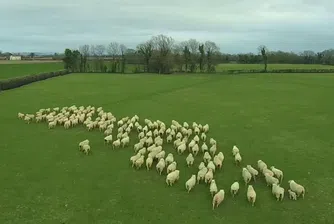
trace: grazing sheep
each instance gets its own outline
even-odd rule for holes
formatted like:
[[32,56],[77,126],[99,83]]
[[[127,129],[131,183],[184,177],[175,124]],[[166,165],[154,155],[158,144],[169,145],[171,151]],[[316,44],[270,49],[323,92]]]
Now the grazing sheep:
[[124,147],[129,144],[130,140],[128,135],[127,137],[126,137],[121,140],[122,146],[123,147]]
[[238,147],[234,145],[232,149],[232,153],[234,157],[238,152],[239,154],[239,150]]
[[258,160],[257,162],[258,168],[260,171],[261,172],[262,172],[264,171],[262,170],[267,168],[266,162],[265,164],[262,160]]
[[205,142],[204,142],[201,147],[201,150],[204,154],[207,150],[208,152],[208,147]]
[[196,175],[192,175],[190,179],[187,181],[186,180],[185,186],[188,192],[188,193],[193,189],[196,184]]
[[141,157],[142,155],[139,153],[138,153],[135,155],[130,157],[130,161],[132,164],[132,168],[135,164],[135,161]]
[[207,166],[207,168],[213,170],[211,171],[215,172],[215,166],[213,162],[211,161],[210,160]]
[[235,182],[231,185],[231,193],[233,197],[238,193],[240,187],[238,182],[237,181]]
[[161,158],[157,164],[156,166],[156,170],[158,171],[160,175],[162,174],[163,170],[165,167],[166,166],[164,158]]
[[224,154],[221,152],[220,151],[217,155],[219,159],[223,162],[224,160]]
[[242,176],[245,183],[246,186],[251,180],[252,176],[250,172],[245,168],[242,168]]
[[305,188],[301,185],[297,183],[293,180],[290,180],[288,181],[290,189],[297,194],[297,196],[298,198],[301,194],[304,199],[305,192]]
[[186,158],[187,165],[188,167],[193,165],[194,161],[194,158],[192,154],[193,153],[189,153],[189,154]]
[[147,170],[151,170],[150,169],[152,166],[153,162],[153,158],[151,157],[147,157],[146,162],[146,166]]
[[218,156],[217,154],[216,157],[215,155],[213,161],[216,167],[217,166],[220,170],[222,167],[222,162]]
[[187,144],[183,143],[182,144],[178,146],[177,151],[180,155],[181,154],[186,150],[186,145]]
[[80,142],[79,145],[79,149],[81,150],[83,146],[84,145],[85,145],[89,144],[89,140],[87,139],[85,140]]
[[120,147],[121,143],[120,139],[118,139],[114,141],[113,144],[113,149],[118,148]]
[[224,200],[225,192],[222,188],[221,190],[214,195],[212,202],[212,208],[214,211],[214,208],[219,206]]
[[177,165],[176,161],[173,161],[172,163],[168,165],[167,170],[167,174],[169,174],[169,173],[174,171],[175,170],[176,170]]
[[272,194],[276,196],[278,202],[280,200],[282,201],[284,197],[284,192],[285,192],[284,188],[280,187],[278,184],[273,183],[272,186]]
[[241,153],[237,153],[235,156],[235,161],[236,165],[240,164],[242,160],[242,158],[240,154]]
[[90,145],[86,144],[82,146],[82,150],[87,156],[91,151]]
[[290,189],[288,189],[289,197],[291,200],[297,200],[297,194]]
[[144,163],[145,159],[144,161],[144,156],[140,154],[141,156],[135,161],[135,165],[137,169],[141,168],[141,167]]
[[270,167],[271,170],[278,179],[280,179],[281,182],[283,179],[283,171],[282,171],[278,169],[273,166]]
[[253,178],[255,182],[256,180],[256,176],[258,175],[258,171],[250,165],[247,165],[246,167],[249,172],[249,174],[250,172]]
[[276,178],[272,176],[267,173],[265,173],[265,179],[268,187],[269,186],[273,184],[278,184],[279,182],[280,181]]
[[113,138],[112,135],[109,135],[104,138],[104,143],[106,144],[111,143]]
[[197,174],[197,183],[201,182],[200,181],[205,179],[205,176],[208,170],[205,166],[204,168],[200,169]]
[[159,161],[160,159],[165,157],[165,151],[160,151],[160,152],[156,154],[155,158]]
[[205,166],[204,162],[201,162],[199,166],[198,167],[199,170],[203,169]]
[[166,140],[168,144],[169,143],[172,142],[172,138],[173,139],[171,135],[168,135]]
[[252,203],[252,206],[254,206],[256,199],[256,193],[252,185],[248,185],[247,194],[247,198],[250,203]]
[[180,171],[178,170],[176,170],[168,174],[166,178],[166,182],[168,186],[172,186],[179,178]]
[[211,183],[211,182],[213,178],[213,173],[212,169],[208,168],[208,172],[206,173],[204,177],[205,181],[205,183]]
[[199,147],[197,143],[192,147],[192,152],[193,152],[195,156],[197,155],[199,151]]
[[203,158],[204,162],[207,163],[212,159],[212,158],[208,152],[205,152]]
[[262,171],[263,175],[268,174],[271,176],[274,176],[274,173],[270,170],[265,167],[265,169],[264,167]]
[[216,183],[214,179],[212,179],[210,185],[210,189],[209,187],[212,198],[217,192],[218,190]]
[[167,165],[168,165],[173,162],[174,162],[174,158],[172,153],[169,153],[166,158],[165,160],[166,164]]

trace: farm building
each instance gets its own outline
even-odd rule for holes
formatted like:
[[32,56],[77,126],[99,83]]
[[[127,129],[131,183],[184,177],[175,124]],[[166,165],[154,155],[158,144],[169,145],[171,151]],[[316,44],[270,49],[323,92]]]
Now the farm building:
[[22,57],[21,56],[17,56],[11,55],[9,59],[12,60],[22,60]]

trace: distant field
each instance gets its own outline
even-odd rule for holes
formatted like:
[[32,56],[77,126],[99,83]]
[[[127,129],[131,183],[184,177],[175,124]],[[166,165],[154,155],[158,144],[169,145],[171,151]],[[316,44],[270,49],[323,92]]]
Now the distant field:
[[41,62],[33,62],[27,63],[13,62],[5,64],[3,63],[0,64],[0,80],[2,79],[6,79],[21,76],[31,75],[40,73],[47,72],[55,71],[63,69],[63,63],[59,62],[44,62],[39,61]]
[[0,64],[28,64],[49,63],[60,63],[63,61],[59,60],[20,60],[22,61],[18,60],[19,61],[11,60],[13,61],[9,60],[0,60]]
[[[333,200],[334,196],[333,162],[334,152],[333,124],[334,105],[330,103],[334,92],[334,76],[319,74],[283,74],[275,75],[257,74],[234,76],[200,74],[159,76],[154,74],[131,75],[87,74],[72,74],[35,83],[0,93],[0,108],[5,108],[1,111],[0,122],[1,139],[0,144],[0,210],[0,223],[67,224],[119,223],[130,224],[190,224],[246,224],[266,223],[273,224],[334,224]],[[136,130],[131,133],[131,144],[126,148],[113,150],[103,142],[104,135],[98,130],[89,131],[82,125],[65,130],[62,125],[50,130],[45,122],[27,124],[16,117],[18,112],[33,113],[41,108],[71,106],[102,106],[106,112],[112,112],[117,119],[137,114],[143,126],[145,119],[160,120],[170,126],[172,120],[210,124],[208,136],[216,139],[218,150],[225,154],[223,169],[215,172],[214,177],[219,189],[225,189],[225,200],[218,209],[212,211],[212,199],[207,185],[200,183],[190,193],[186,193],[185,184],[192,174],[196,174],[203,156],[202,152],[196,156],[194,166],[187,168],[185,159],[189,150],[182,155],[178,155],[172,145],[164,142],[163,149],[174,154],[180,174],[180,179],[174,186],[168,187],[165,182],[166,169],[160,177],[155,169],[156,161],[149,172],[143,167],[139,170],[132,169],[128,159],[134,154],[133,146],[138,140]],[[305,199],[289,200],[287,192],[283,201],[277,202],[261,174],[252,183],[257,193],[257,198],[254,208],[246,201],[246,189],[241,176],[241,168],[251,163],[255,168],[258,159],[285,171],[281,186],[288,190],[288,180],[293,179],[306,187]],[[89,139],[93,155],[85,156],[78,149],[78,142]],[[233,145],[239,146],[243,160],[240,167],[236,167],[231,152]],[[239,193],[234,199],[230,194],[230,185],[237,180],[241,183]],[[112,132],[115,140],[118,127]]]
[[[267,66],[268,71],[275,69],[333,69],[334,67],[334,66],[327,65],[309,64],[268,64],[268,68]],[[221,71],[230,70],[252,70],[252,69],[256,70],[260,70],[264,68],[264,65],[260,64],[219,64],[216,68],[217,72]]]

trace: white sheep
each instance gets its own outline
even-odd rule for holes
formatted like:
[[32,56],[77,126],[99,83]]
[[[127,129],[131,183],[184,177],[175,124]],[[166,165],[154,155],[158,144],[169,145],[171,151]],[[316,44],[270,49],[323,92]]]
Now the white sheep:
[[297,194],[290,189],[288,189],[289,197],[291,200],[297,200]]
[[197,136],[200,132],[200,129],[197,127],[194,128],[194,132]]
[[148,171],[151,167],[153,163],[153,158],[151,157],[147,157],[146,162],[146,167]]
[[168,144],[169,143],[172,142],[173,137],[170,135],[168,135],[166,140]]
[[258,175],[258,171],[250,165],[247,165],[246,167],[247,169],[251,174],[254,180],[255,182],[256,180],[256,176]]
[[214,211],[214,208],[219,206],[224,200],[225,192],[222,188],[221,190],[216,193],[213,198],[212,203],[212,208]]
[[141,155],[142,154],[138,153],[137,154],[130,157],[130,161],[132,165],[132,168],[135,164],[135,161],[141,157]]
[[198,144],[196,144],[192,147],[192,151],[195,156],[197,155],[199,151],[199,147]]
[[156,154],[155,158],[159,161],[160,159],[165,157],[165,151],[161,151],[157,154]]
[[184,122],[183,125],[184,128],[188,129],[189,128],[189,124],[186,122]]
[[231,185],[231,189],[230,190],[233,197],[238,193],[240,186],[238,182],[237,181],[235,182]]
[[144,147],[144,142],[141,141],[139,142],[134,145],[134,151],[137,152],[139,150]]
[[219,159],[223,162],[224,160],[224,154],[221,152],[220,151],[217,155]]
[[208,151],[208,147],[205,142],[204,142],[201,147],[201,150],[204,154],[204,152]]
[[215,164],[211,161],[209,161],[207,167],[208,169],[212,169],[213,172],[215,172]]
[[209,150],[212,155],[213,156],[214,156],[217,150],[217,145],[212,145]]
[[173,162],[174,162],[174,158],[172,153],[169,153],[166,158],[165,160],[166,164],[167,165]]
[[274,176],[274,173],[270,170],[268,168],[264,167],[262,171],[263,175],[268,174],[271,176]]
[[145,159],[144,161],[144,157],[142,154],[135,162],[135,164],[137,169],[141,168],[141,167],[144,163]]
[[245,183],[246,186],[251,180],[252,176],[250,172],[245,168],[242,168],[242,176]]
[[177,165],[176,161],[173,161],[172,163],[168,165],[167,170],[167,174],[169,174],[169,173],[174,171],[175,170],[176,170]]
[[208,163],[212,158],[208,152],[205,152],[203,156],[203,159],[205,163]]
[[213,178],[213,170],[209,168],[208,167],[208,172],[206,173],[204,177],[205,183],[211,183],[211,181]]
[[180,155],[181,154],[186,150],[186,145],[187,144],[183,143],[177,147],[177,151]]
[[301,194],[304,199],[305,192],[305,188],[301,185],[297,183],[293,180],[290,180],[288,181],[290,189],[297,194],[297,196],[298,198]]
[[177,140],[178,139],[182,139],[182,135],[179,131],[176,135]]
[[252,203],[252,206],[254,206],[256,199],[256,193],[252,185],[248,185],[247,194],[247,198],[250,203]]
[[239,154],[239,150],[238,147],[234,145],[232,149],[232,153],[234,157],[238,152]]
[[172,186],[179,178],[180,171],[178,170],[176,170],[168,174],[166,178],[166,182],[168,186]]
[[195,140],[192,139],[188,145],[189,151],[191,151],[193,146],[196,144]]
[[259,172],[263,172],[263,169],[267,168],[267,167],[266,163],[261,160],[259,160],[257,161],[258,169],[261,171]]
[[19,112],[18,115],[19,120],[20,119],[24,119],[25,114],[24,116],[24,114]]
[[237,165],[241,163],[242,159],[242,158],[240,154],[241,153],[237,153],[235,156],[235,164]]
[[122,147],[124,147],[129,144],[130,141],[129,136],[124,137],[121,141],[122,145]]
[[111,135],[109,135],[104,138],[104,143],[106,143],[107,144],[112,142],[113,136]]
[[206,133],[209,131],[209,126],[210,125],[206,124],[202,127],[203,132]]
[[205,179],[205,176],[208,170],[205,166],[204,168],[200,169],[197,174],[197,183],[201,182],[200,181]]
[[147,148],[143,148],[138,151],[138,153],[142,154],[140,155],[145,155],[147,150],[145,149]]
[[113,149],[118,148],[120,147],[121,143],[120,139],[118,139],[114,141],[113,144]]
[[203,169],[205,166],[204,162],[201,162],[199,166],[198,167],[199,170]]
[[281,182],[283,179],[283,171],[282,171],[278,169],[273,166],[270,167],[271,170],[278,179],[280,179]]
[[160,175],[162,174],[163,170],[165,167],[166,166],[164,158],[161,158],[157,164],[156,166],[156,170],[158,171]]
[[222,167],[222,160],[220,160],[220,159],[217,154],[216,157],[215,155],[213,161],[216,167],[217,166],[220,170]]
[[82,146],[82,150],[87,156],[91,151],[90,145],[86,144]]
[[216,145],[216,140],[212,138],[210,138],[209,143],[212,145]]
[[276,196],[277,201],[281,200],[282,201],[284,197],[284,192],[285,192],[284,188],[281,187],[277,184],[273,183],[272,186],[272,194]]
[[207,136],[206,135],[204,132],[201,134],[201,137],[202,141],[206,141]]
[[89,144],[89,140],[87,139],[84,140],[79,143],[79,149],[81,150],[83,146],[84,145]]
[[217,193],[218,189],[216,183],[214,179],[212,179],[210,185],[209,190],[210,188],[210,192],[212,197]]
[[267,184],[267,186],[269,186],[273,184],[278,184],[279,182],[280,181],[276,178],[272,176],[267,173],[263,174],[265,175],[265,179]]
[[186,181],[185,186],[188,192],[188,193],[195,187],[196,183],[196,175],[192,175],[190,179]]
[[194,161],[194,157],[193,157],[192,153],[188,153],[190,154],[186,157],[186,162],[188,167],[193,165]]

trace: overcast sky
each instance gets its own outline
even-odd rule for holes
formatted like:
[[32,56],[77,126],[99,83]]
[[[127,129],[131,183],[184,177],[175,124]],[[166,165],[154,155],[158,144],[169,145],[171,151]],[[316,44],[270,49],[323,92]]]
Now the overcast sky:
[[113,41],[122,43],[131,48],[135,48],[137,44],[147,40],[153,35],[162,34],[171,36],[178,41],[194,38],[200,41],[210,40],[216,42],[222,52],[232,53],[245,52],[256,52],[257,46],[264,44],[271,50],[298,51],[309,50],[320,51],[330,48],[334,48],[334,0],[200,0],[79,0],[0,0],[0,50],[15,52],[62,52],[66,47],[75,48],[83,44],[107,44]]

